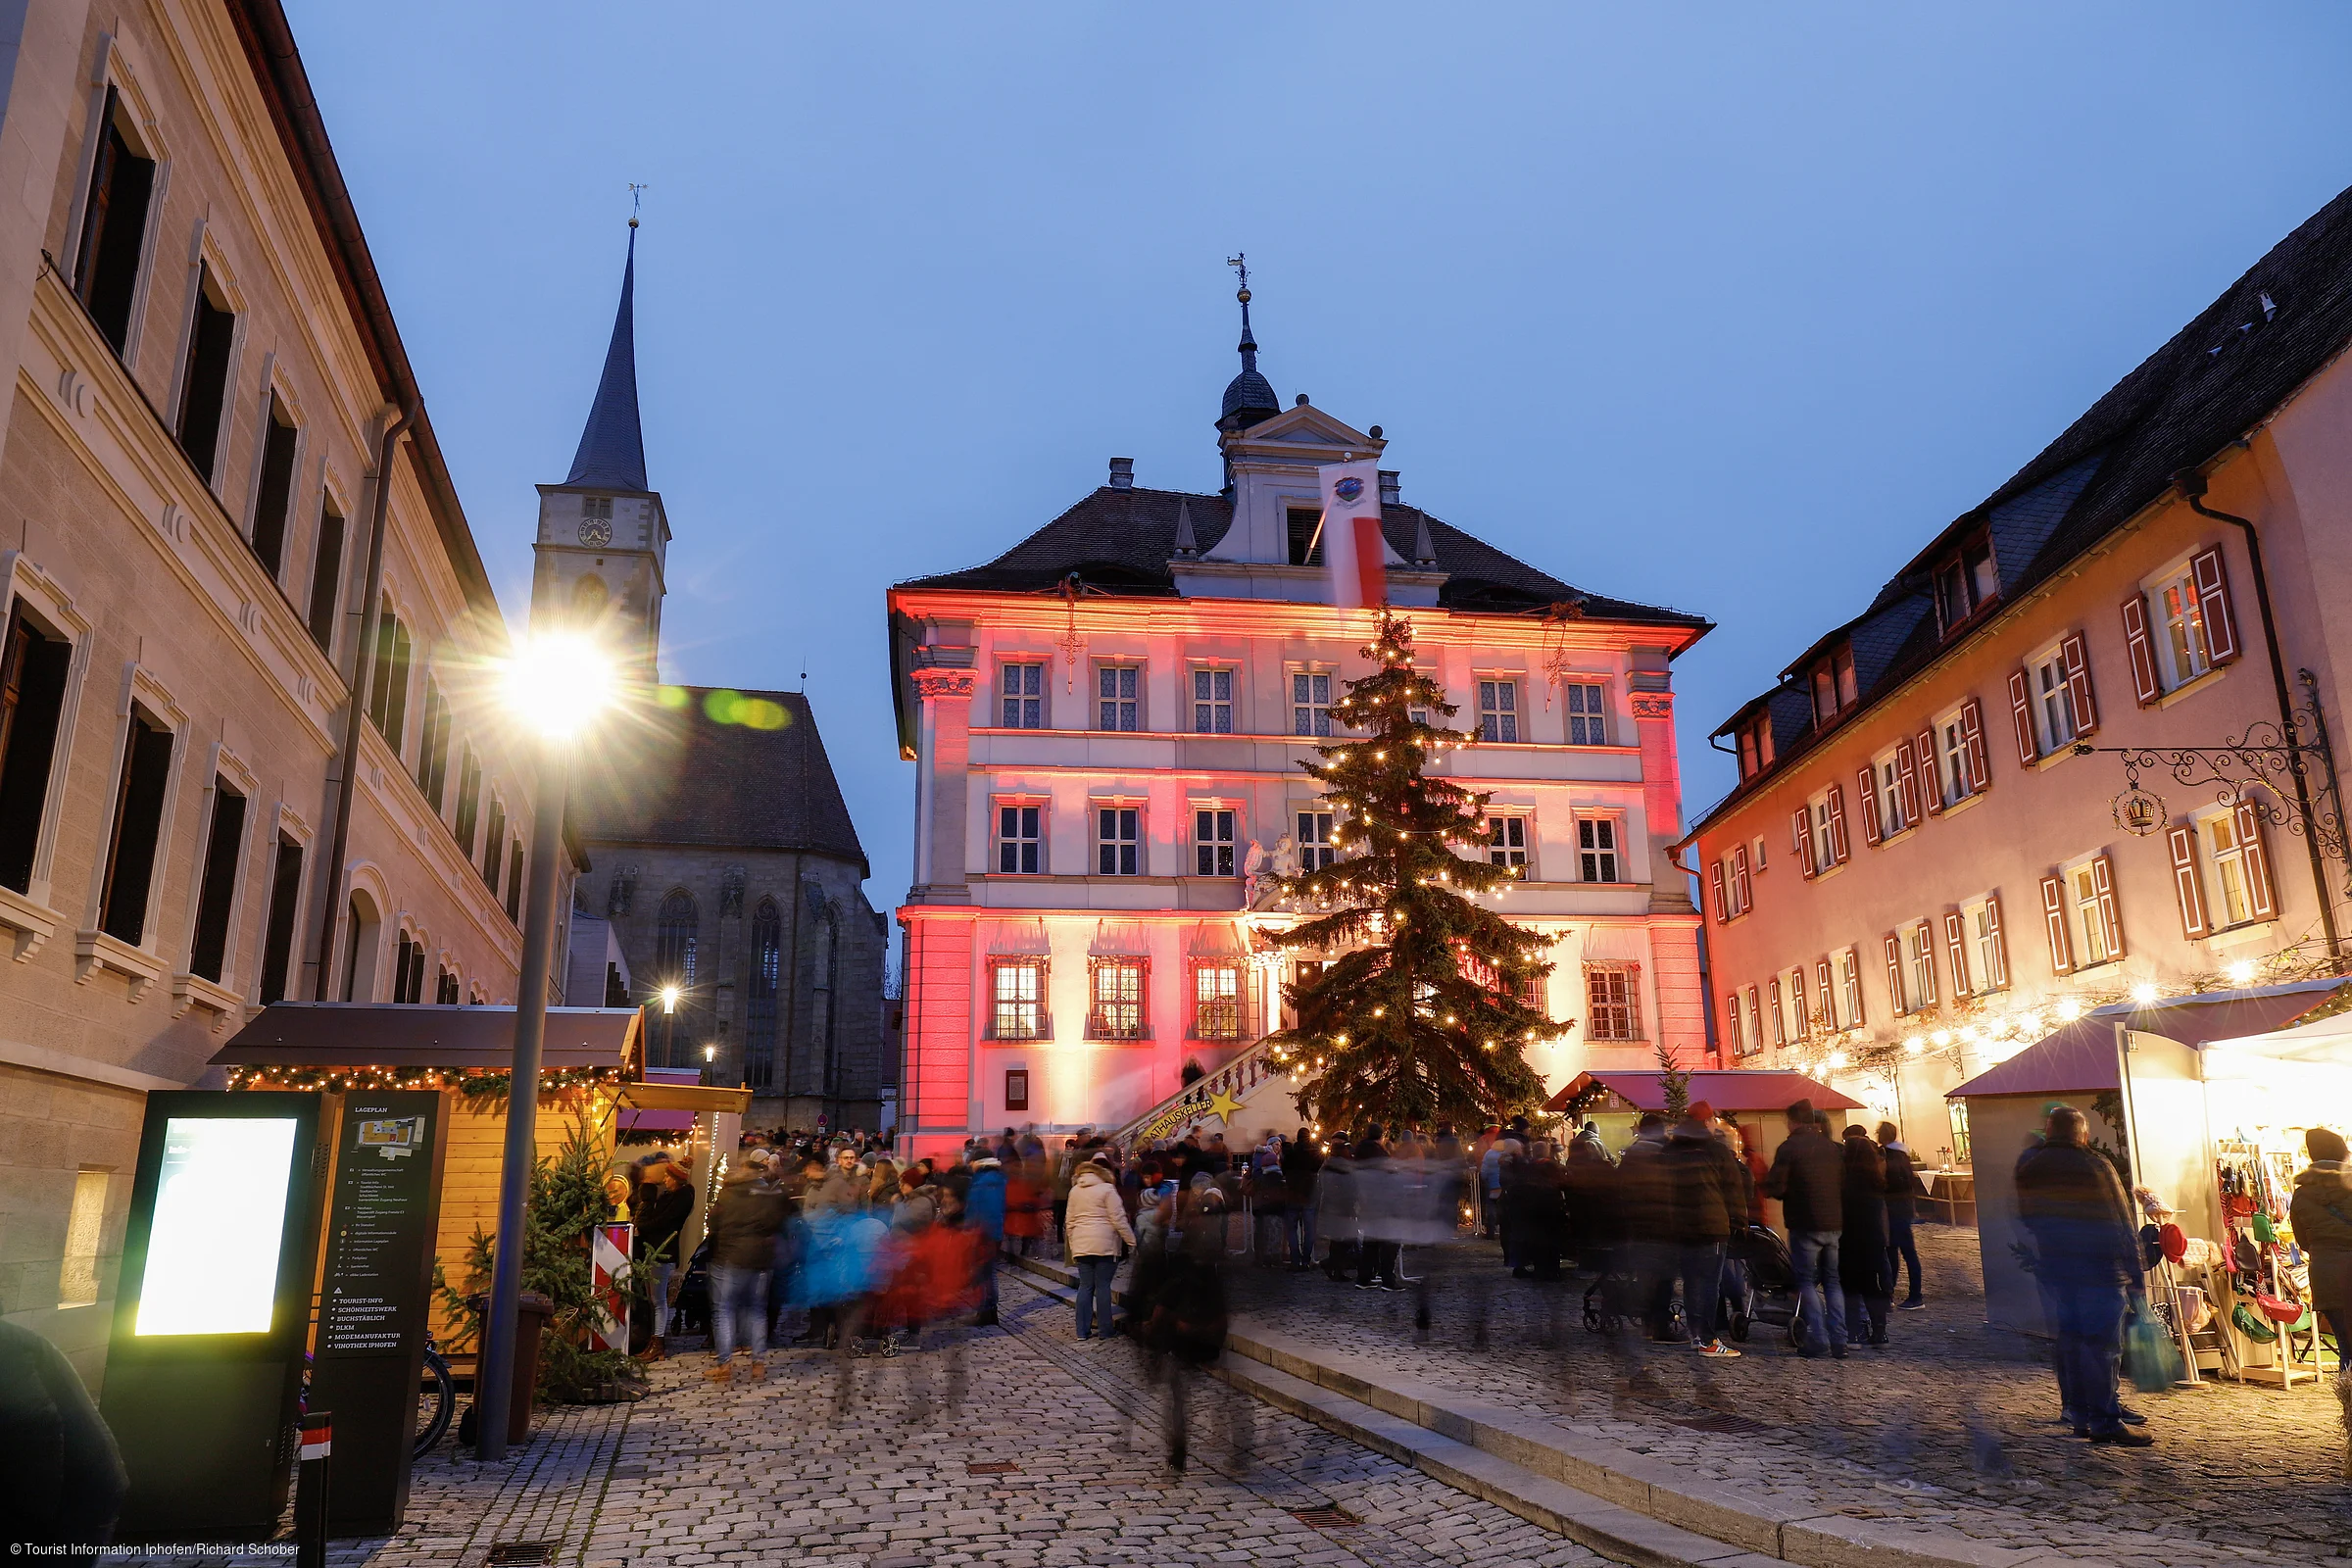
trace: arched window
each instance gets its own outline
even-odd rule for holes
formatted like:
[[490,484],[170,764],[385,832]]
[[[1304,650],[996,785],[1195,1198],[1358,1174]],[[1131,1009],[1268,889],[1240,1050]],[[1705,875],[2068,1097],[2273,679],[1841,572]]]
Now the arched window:
[[754,911],[751,935],[751,964],[747,1000],[745,1049],[746,1084],[754,1090],[765,1090],[773,1085],[777,1007],[779,990],[782,923],[779,908],[772,899],[763,898]]
[[655,976],[657,985],[673,985],[690,994],[695,984],[699,922],[695,902],[689,893],[677,889],[663,899],[658,918]]
[[363,892],[355,891],[350,898],[348,908],[349,942],[341,1000],[369,1002],[374,1001],[376,951],[379,934],[378,915],[373,902]]

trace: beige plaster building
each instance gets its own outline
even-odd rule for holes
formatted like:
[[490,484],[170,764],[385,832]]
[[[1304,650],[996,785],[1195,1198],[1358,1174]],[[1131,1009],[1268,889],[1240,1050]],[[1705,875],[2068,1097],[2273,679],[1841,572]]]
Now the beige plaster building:
[[277,0],[188,0],[104,10],[69,0],[30,5],[0,89],[0,362],[15,368],[0,413],[0,1314],[48,1336],[96,1379],[145,1091],[204,1083],[208,1058],[255,1006],[282,998],[425,1004],[514,1001],[532,783],[527,758],[486,700],[482,667],[507,638]]
[[[1716,1029],[1727,1062],[1820,1071],[1904,1127],[1915,1152],[1966,1155],[1965,1123],[1947,1120],[1942,1093],[2093,1004],[2342,971],[2347,871],[2336,760],[2352,688],[2352,467],[2344,432],[2352,428],[2352,192],[2304,223],[1981,505],[1937,531],[1861,614],[1823,633],[1717,732],[1740,756],[1740,785],[1701,818],[1690,841],[1706,891]],[[2352,1105],[2319,1109],[2342,1124]]]

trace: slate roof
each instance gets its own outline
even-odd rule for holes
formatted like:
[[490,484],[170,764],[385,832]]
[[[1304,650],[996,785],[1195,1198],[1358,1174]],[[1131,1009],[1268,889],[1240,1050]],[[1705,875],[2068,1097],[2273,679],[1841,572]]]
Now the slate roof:
[[[577,762],[571,797],[582,837],[590,842],[679,845],[812,852],[856,861],[864,877],[866,860],[807,699],[800,693],[685,686],[664,688],[685,698],[676,707],[657,707],[645,724]],[[776,706],[784,722],[772,725],[772,711],[744,712],[736,698]]]
[[[2273,413],[2352,340],[2352,189],[2345,190],[2286,236],[2175,336],[2123,378],[2024,467],[1969,512],[1941,528],[1913,561],[1885,585],[1863,614],[1821,637],[1784,675],[1792,674],[1842,636],[1853,642],[1861,702],[1837,721],[1840,726],[1871,708],[1874,693],[1899,684],[1942,651],[1927,592],[1927,575],[1938,556],[1981,529],[1990,538],[2003,600],[2013,600],[2050,577],[2165,494],[2175,473],[2203,465]],[[1769,701],[1775,717],[1776,765],[1734,791],[1702,817],[1708,820],[1784,767],[1816,740],[1808,709],[1796,735],[1781,736],[1786,701],[1768,692],[1744,704],[1714,733],[1727,734]]]
[[[1171,570],[1179,505],[1189,508],[1192,527],[1205,557],[1233,524],[1231,503],[1224,495],[1103,487],[1097,489],[1011,549],[985,564],[900,583],[900,589],[1050,592],[1074,572],[1084,587],[1103,593],[1173,597],[1177,592]],[[1444,608],[1498,613],[1536,613],[1558,602],[1578,601],[1588,618],[1708,629],[1711,623],[1699,615],[1601,595],[1568,584],[1412,506],[1383,506],[1383,534],[1402,559],[1413,561],[1418,530],[1426,521],[1440,569],[1450,574],[1439,594]]]
[[634,243],[637,231],[632,220],[620,296],[608,353],[586,424],[565,483],[642,492],[648,490],[634,360],[633,316]]

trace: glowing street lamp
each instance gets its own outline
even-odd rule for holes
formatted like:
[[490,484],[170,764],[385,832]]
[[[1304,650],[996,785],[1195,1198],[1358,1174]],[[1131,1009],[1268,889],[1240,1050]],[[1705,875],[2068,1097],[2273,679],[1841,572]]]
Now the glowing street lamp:
[[536,1159],[536,1103],[546,1021],[547,992],[556,936],[558,870],[570,766],[575,744],[614,701],[618,676],[610,655],[594,640],[575,634],[535,635],[499,670],[502,695],[515,721],[539,737],[538,780],[525,908],[493,1269],[476,1382],[476,1459],[487,1462],[506,1457],[529,1179]]

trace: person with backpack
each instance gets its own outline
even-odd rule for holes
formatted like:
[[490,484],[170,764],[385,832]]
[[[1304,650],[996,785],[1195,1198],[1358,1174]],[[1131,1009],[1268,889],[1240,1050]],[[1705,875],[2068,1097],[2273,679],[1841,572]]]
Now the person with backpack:
[[2145,1447],[2154,1440],[2127,1425],[2118,1391],[2124,1319],[2128,1298],[2145,1317],[2144,1265],[2132,1208],[2114,1164],[2087,1145],[2087,1119],[2074,1106],[2058,1103],[2048,1113],[2043,1144],[2023,1153],[2015,1172],[2019,1216],[2035,1243],[2034,1276],[2056,1309],[2060,1391],[2063,1406],[2074,1416],[2076,1435],[2100,1444]]

